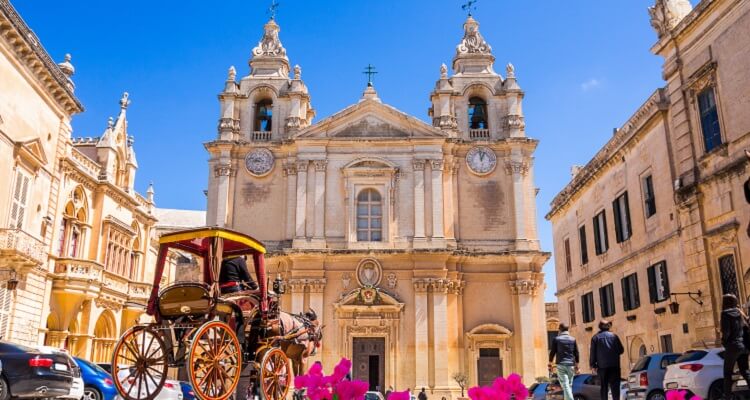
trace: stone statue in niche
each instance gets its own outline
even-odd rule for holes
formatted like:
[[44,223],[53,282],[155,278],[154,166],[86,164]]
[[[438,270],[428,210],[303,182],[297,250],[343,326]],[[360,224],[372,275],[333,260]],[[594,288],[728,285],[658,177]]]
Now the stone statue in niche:
[[351,274],[347,272],[345,272],[342,276],[342,286],[344,290],[348,290],[350,286],[351,280]]

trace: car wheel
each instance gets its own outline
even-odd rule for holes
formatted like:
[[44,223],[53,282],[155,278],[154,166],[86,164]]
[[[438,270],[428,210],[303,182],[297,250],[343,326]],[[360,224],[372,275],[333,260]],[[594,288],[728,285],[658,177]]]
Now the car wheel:
[[663,391],[659,390],[654,390],[648,395],[647,400],[665,400],[665,394]]
[[715,382],[710,386],[708,393],[708,400],[719,400],[723,399],[724,395],[723,388],[723,382],[724,381],[720,380]]
[[82,399],[80,400],[102,400],[102,397],[99,391],[95,388],[90,386],[86,386],[84,389],[84,393]]
[[579,395],[574,395],[574,400],[585,400],[585,398],[583,396]]
[[10,394],[9,387],[8,383],[4,377],[0,376],[0,400],[6,400],[10,399]]

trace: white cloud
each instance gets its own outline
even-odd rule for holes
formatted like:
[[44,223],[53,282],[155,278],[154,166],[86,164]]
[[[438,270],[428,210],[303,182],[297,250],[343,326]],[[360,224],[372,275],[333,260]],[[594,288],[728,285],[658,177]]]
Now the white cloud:
[[601,81],[595,78],[591,78],[581,84],[580,86],[582,91],[589,91],[594,89],[600,86],[601,85]]

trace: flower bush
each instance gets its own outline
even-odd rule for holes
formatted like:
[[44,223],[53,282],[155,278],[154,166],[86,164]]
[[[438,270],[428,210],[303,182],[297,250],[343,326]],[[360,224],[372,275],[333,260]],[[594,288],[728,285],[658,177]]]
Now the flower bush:
[[668,390],[665,395],[666,395],[666,400],[703,400],[698,396],[693,396],[688,399],[687,396],[687,391],[683,390]]
[[522,381],[520,376],[516,374],[510,374],[508,378],[498,377],[491,386],[483,387],[479,386],[473,387],[468,390],[468,396],[473,400],[509,400],[513,399],[522,400],[528,398],[528,390]]
[[305,390],[306,397],[311,400],[363,400],[369,386],[368,382],[346,380],[347,375],[351,369],[352,364],[350,360],[343,357],[337,365],[336,365],[332,374],[328,376],[323,375],[322,364],[316,363],[308,370],[307,374],[295,377],[294,384],[296,390]]

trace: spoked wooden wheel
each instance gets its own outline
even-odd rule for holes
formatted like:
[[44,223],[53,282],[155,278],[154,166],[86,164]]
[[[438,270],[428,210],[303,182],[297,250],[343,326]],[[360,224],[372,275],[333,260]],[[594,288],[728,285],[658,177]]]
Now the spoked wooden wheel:
[[197,397],[204,400],[223,400],[232,395],[239,381],[242,362],[241,357],[241,348],[235,332],[225,323],[218,321],[211,321],[198,328],[193,335],[187,361],[187,368],[191,384]]
[[262,358],[260,368],[260,387],[265,400],[282,400],[286,398],[292,381],[292,372],[290,360],[282,350],[278,348],[272,348],[265,353]]
[[111,368],[114,384],[119,394],[126,400],[152,400],[159,394],[166,380],[168,370],[166,346],[162,338],[154,331],[144,326],[136,326],[127,331],[118,341],[114,349]]

